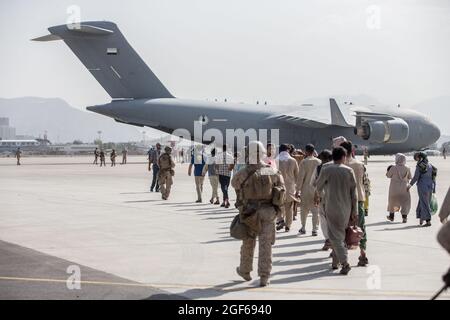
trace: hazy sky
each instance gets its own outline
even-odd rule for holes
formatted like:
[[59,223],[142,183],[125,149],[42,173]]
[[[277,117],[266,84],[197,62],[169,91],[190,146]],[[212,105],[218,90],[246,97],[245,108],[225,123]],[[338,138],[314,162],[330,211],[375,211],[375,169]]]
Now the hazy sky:
[[177,97],[190,98],[227,98],[231,100],[250,102],[266,100],[272,103],[287,104],[307,98],[337,95],[367,94],[382,102],[392,104],[412,105],[434,97],[450,95],[450,0],[365,1],[361,0],[290,0],[274,1],[252,0],[162,0],[96,1],[66,0],[50,1],[0,0],[1,71],[0,97],[34,96],[47,97],[60,97],[80,108],[109,101],[109,97],[63,42],[36,43],[28,40],[48,33],[46,27],[66,23],[69,16],[67,10],[72,4],[80,7],[82,20],[109,20],[116,22],[131,44],[171,92]]

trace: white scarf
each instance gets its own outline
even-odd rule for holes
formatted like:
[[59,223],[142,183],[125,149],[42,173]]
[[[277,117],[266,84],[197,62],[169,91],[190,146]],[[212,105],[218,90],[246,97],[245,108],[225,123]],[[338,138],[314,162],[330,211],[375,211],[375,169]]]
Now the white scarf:
[[291,157],[291,156],[287,151],[283,151],[282,153],[281,151],[277,157],[277,160],[282,161],[288,161]]

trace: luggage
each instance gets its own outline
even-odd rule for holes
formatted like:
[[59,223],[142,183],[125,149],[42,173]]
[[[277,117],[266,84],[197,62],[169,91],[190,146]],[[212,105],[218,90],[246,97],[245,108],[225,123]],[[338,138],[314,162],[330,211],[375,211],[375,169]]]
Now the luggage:
[[245,240],[249,238],[249,227],[245,224],[241,222],[240,218],[240,214],[237,214],[234,218],[230,226],[230,236],[238,240]]
[[437,198],[435,193],[433,193],[431,199],[430,203],[431,213],[433,215],[437,213],[438,209],[438,205]]
[[357,226],[351,226],[346,229],[346,235],[345,242],[348,249],[355,249],[359,247],[360,240],[361,240],[363,236],[363,232],[361,228]]

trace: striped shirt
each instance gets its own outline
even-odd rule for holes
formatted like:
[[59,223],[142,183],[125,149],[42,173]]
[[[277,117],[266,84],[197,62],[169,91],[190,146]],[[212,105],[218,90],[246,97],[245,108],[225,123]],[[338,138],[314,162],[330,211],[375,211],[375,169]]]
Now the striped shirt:
[[234,165],[234,158],[229,153],[225,152],[216,157],[216,174],[218,175],[227,176],[231,177],[231,172],[229,169],[230,165]]

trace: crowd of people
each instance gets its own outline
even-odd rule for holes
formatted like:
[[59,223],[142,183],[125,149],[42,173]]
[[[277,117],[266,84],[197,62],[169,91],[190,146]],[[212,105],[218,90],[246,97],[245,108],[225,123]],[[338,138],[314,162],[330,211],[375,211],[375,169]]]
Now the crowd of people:
[[[341,136],[333,139],[332,146],[319,152],[313,144],[307,144],[302,151],[291,144],[274,145],[270,143],[265,145],[258,141],[252,141],[242,151],[231,153],[226,145],[208,150],[202,144],[192,148],[187,174],[194,177],[198,204],[203,202],[205,176],[207,175],[212,191],[209,203],[230,209],[230,185],[235,191],[235,207],[240,211],[230,228],[240,232],[230,230],[232,235],[241,240],[240,263],[236,270],[237,274],[247,281],[251,280],[254,254],[257,240],[259,244],[258,271],[261,286],[268,285],[272,266],[272,247],[275,242],[277,231],[291,232],[295,220],[300,220],[299,236],[308,233],[308,219],[311,215],[311,236],[318,236],[319,226],[325,239],[321,250],[331,250],[331,269],[340,269],[340,274],[347,275],[351,269],[348,259],[348,248],[359,249],[358,266],[368,266],[367,244],[368,240],[365,219],[369,213],[369,200],[371,193],[371,183],[367,172],[368,148],[363,149],[364,162],[357,160],[352,142]],[[399,212],[403,223],[407,223],[411,205],[411,188],[417,185],[418,203],[416,209],[416,217],[420,226],[425,227],[431,226],[432,215],[438,211],[435,198],[437,169],[429,160],[426,153],[418,152],[413,155],[416,162],[414,170],[408,167],[406,155],[399,153],[395,155],[395,163],[387,167],[386,177],[390,180],[387,209],[389,221],[393,222]],[[158,144],[148,152],[148,170],[152,173],[151,192],[160,192],[162,200],[167,200],[170,195],[177,159],[171,147]],[[450,188],[439,214],[442,223],[446,223],[450,212]],[[103,149],[95,148],[93,165],[106,166],[106,153]],[[438,236],[440,243],[447,244],[450,251],[450,226],[448,222]],[[112,167],[116,165],[117,153],[113,148],[109,155]],[[127,164],[127,149],[122,149],[122,164]],[[17,165],[20,165],[21,153],[20,147],[16,153]],[[179,156],[185,161],[185,153]]]
[[[239,237],[242,241],[240,265],[235,271],[246,281],[251,280],[252,263],[257,239],[259,239],[258,272],[261,286],[266,286],[269,282],[272,265],[272,246],[275,241],[276,231],[291,232],[293,221],[300,219],[299,236],[308,233],[308,216],[312,218],[311,236],[318,236],[320,224],[325,241],[321,250],[331,250],[331,269],[340,269],[341,275],[347,275],[351,269],[348,259],[348,249],[356,244],[349,244],[349,228],[358,235],[356,246],[359,250],[358,266],[366,266],[369,262],[367,251],[367,236],[365,220],[369,213],[369,199],[371,191],[370,180],[366,169],[368,152],[364,152],[364,163],[356,159],[354,145],[344,137],[334,138],[332,147],[318,152],[312,144],[306,145],[303,151],[290,144],[281,144],[276,152],[276,146],[272,144],[264,145],[260,142],[254,141],[240,152],[230,153],[225,144],[218,150],[214,148],[207,152],[204,146],[197,146],[192,149],[188,172],[189,176],[194,176],[197,197],[196,203],[203,202],[203,186],[207,175],[212,191],[209,203],[226,208],[231,207],[230,196],[230,185],[235,190],[236,198],[235,207],[239,209],[239,224],[245,227],[245,236]],[[406,164],[406,156],[398,153],[395,158],[395,164],[388,167],[386,175],[390,180],[387,220],[394,221],[396,211],[400,213],[405,224],[411,207],[410,187],[417,185],[419,200],[416,212],[420,226],[431,226],[432,200],[436,187],[437,169],[429,162],[425,153],[421,152],[414,155],[416,167],[414,176]],[[175,166],[170,147],[165,147],[163,152],[161,145],[157,144],[149,153],[149,170],[154,172],[150,191],[160,191],[162,199],[167,200],[172,186]]]

